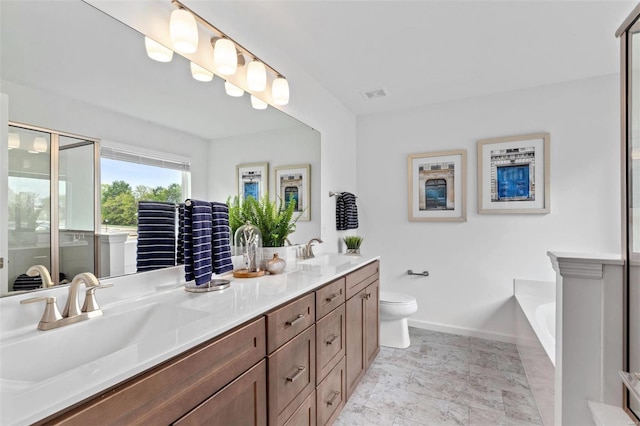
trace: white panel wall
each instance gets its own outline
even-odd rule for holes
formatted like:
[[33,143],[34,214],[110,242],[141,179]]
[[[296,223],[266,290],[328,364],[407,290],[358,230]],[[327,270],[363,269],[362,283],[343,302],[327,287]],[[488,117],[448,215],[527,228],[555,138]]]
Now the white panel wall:
[[[381,278],[382,289],[406,292],[418,298],[419,311],[413,318],[414,325],[513,341],[515,304],[512,298],[512,280],[516,278],[549,281],[556,277],[546,254],[548,250],[565,250],[586,252],[620,252],[619,82],[617,75],[598,78],[465,100],[408,110],[360,117],[357,126],[357,180],[361,226],[360,234],[364,236],[366,250],[381,254],[384,262]],[[477,170],[476,143],[478,139],[528,133],[551,132],[551,213],[547,215],[477,215]],[[467,204],[467,223],[407,222],[407,154],[465,148],[468,152]],[[431,271],[429,278],[407,277],[406,269]]]
[[[8,127],[6,124],[8,120],[8,98],[6,94],[0,92],[0,124],[0,151],[3,155],[0,155],[0,224],[8,224],[8,155],[4,154],[8,152]],[[5,294],[8,290],[8,268],[7,264],[8,260],[8,226],[0,226],[0,256],[3,260],[3,266],[0,270],[0,294]]]

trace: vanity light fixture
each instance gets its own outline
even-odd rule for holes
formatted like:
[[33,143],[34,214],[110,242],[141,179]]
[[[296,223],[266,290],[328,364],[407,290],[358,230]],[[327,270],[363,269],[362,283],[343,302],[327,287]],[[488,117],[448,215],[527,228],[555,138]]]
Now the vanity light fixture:
[[190,66],[192,77],[196,80],[204,82],[208,82],[212,80],[214,75],[213,73],[206,69],[193,62],[190,62]]
[[47,143],[45,139],[45,138],[39,136],[34,138],[33,145],[32,149],[27,152],[32,153],[36,154],[39,153],[43,153],[47,151]]
[[145,46],[147,54],[150,58],[156,61],[161,62],[171,62],[174,52],[170,49],[150,38],[145,35]]
[[255,59],[249,63],[246,76],[247,80],[247,85],[248,89],[252,91],[261,92],[266,89],[267,79],[266,67],[263,63]]
[[253,95],[251,95],[251,103],[253,108],[259,110],[263,110],[267,108],[268,104],[262,100],[258,98]]
[[17,133],[9,133],[8,136],[8,148],[9,150],[14,149],[19,149],[20,147],[20,135]]
[[274,104],[279,105],[284,105],[288,104],[290,95],[288,81],[283,76],[279,75],[272,83],[272,97]]
[[227,95],[234,97],[242,97],[244,93],[244,90],[232,84],[227,81],[225,81],[225,91]]
[[183,8],[179,8],[172,12],[170,18],[170,35],[173,46],[177,51],[184,53],[192,53],[196,52],[198,45],[198,29],[195,17],[187,10]]

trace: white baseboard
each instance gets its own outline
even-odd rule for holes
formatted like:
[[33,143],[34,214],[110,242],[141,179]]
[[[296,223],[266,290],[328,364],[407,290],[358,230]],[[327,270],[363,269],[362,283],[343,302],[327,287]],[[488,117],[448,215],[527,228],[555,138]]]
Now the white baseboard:
[[430,322],[422,320],[414,320],[409,317],[408,322],[409,326],[417,328],[467,336],[499,341],[509,343],[518,344],[519,342],[516,336],[501,333],[456,326]]

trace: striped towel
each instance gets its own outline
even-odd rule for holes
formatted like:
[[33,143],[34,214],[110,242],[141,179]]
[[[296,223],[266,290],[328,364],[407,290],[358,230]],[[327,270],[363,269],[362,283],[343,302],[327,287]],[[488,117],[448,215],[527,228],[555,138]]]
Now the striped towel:
[[229,216],[228,206],[224,203],[212,202],[212,230],[213,228],[212,238],[213,273],[220,274],[233,270],[233,265],[231,260],[230,239]]
[[185,204],[181,202],[178,207],[178,237],[177,242],[176,265],[184,265],[184,226]]
[[176,215],[174,203],[151,201],[138,201],[138,232],[137,255],[137,272],[141,272],[175,266],[176,236]]
[[210,202],[195,200],[187,200],[185,209],[184,220],[184,249],[185,277],[186,281],[190,281],[195,280],[196,285],[206,284],[211,280],[212,268],[212,210]]
[[337,230],[358,229],[358,214],[356,202],[356,197],[354,194],[347,192],[343,192],[336,196],[336,224]]

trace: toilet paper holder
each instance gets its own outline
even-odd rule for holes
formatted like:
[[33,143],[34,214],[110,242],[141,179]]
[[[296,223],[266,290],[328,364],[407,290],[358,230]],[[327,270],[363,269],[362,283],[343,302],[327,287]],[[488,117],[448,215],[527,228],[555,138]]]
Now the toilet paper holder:
[[407,275],[414,276],[422,276],[427,277],[429,276],[429,272],[425,270],[426,271],[420,272],[414,272],[414,271],[410,269],[407,271]]

